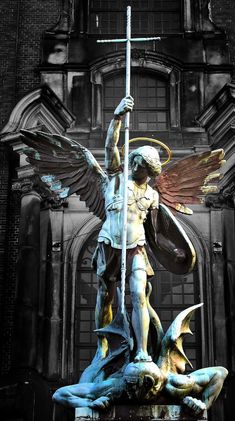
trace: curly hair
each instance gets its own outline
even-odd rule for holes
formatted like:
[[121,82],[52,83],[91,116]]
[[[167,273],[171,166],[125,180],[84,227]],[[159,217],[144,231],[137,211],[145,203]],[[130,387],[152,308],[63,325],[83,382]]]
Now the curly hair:
[[153,178],[160,174],[161,172],[161,164],[158,152],[157,151],[154,147],[148,146],[142,146],[133,151],[129,154],[129,163],[131,166],[133,161],[136,156],[141,156],[142,160],[142,161],[145,165],[148,172],[149,177]]

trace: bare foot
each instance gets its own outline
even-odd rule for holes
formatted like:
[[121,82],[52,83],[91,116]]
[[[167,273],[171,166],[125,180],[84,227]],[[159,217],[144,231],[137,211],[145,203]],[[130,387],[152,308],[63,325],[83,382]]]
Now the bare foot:
[[187,396],[183,399],[183,403],[189,408],[192,409],[195,414],[198,414],[206,409],[206,404],[200,400],[192,397],[191,396]]
[[150,355],[147,354],[149,353],[142,351],[138,351],[134,359],[134,362],[141,362],[139,361],[148,362],[152,362],[152,359]]

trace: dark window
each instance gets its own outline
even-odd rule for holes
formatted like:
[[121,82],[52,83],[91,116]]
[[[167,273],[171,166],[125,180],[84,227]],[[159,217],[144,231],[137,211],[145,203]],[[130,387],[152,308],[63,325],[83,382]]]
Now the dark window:
[[[154,75],[150,73],[133,73],[131,77],[131,93],[135,101],[134,111],[131,115],[130,122],[130,130],[147,131],[162,131],[167,130],[168,124],[168,113],[169,109],[168,98],[168,89],[167,82],[163,79],[158,78]],[[118,74],[104,79],[103,100],[103,125],[104,129],[107,129],[109,122],[113,117],[113,113],[118,103],[124,95],[125,91],[125,76],[122,74]]]
[[[98,286],[95,273],[91,268],[91,260],[96,246],[97,232],[96,230],[87,241],[79,257],[79,262],[77,276],[77,284],[75,310],[75,330],[76,334],[75,347],[75,359],[77,366],[77,373],[81,373],[89,364],[96,350],[96,336],[93,332],[95,325],[94,319],[95,311],[96,295]],[[152,286],[151,303],[158,314],[162,323],[165,332],[178,313],[184,309],[199,302],[199,286],[198,273],[197,269],[187,276],[174,275],[166,271],[153,257],[149,251],[149,257],[153,268],[156,274],[151,281]],[[199,309],[191,320],[190,326],[194,335],[186,335],[184,342],[184,347],[187,356],[193,365],[194,370],[201,367],[201,327],[200,312]],[[126,305],[129,312],[131,312],[131,302],[127,284],[126,297]],[[185,370],[190,371],[190,367],[188,365]],[[116,307],[114,305],[114,314]]]
[[141,1],[111,0],[92,0],[90,8],[90,25],[89,32],[92,34],[125,34],[126,30],[126,9],[129,4],[132,8],[132,34],[146,34],[150,35],[166,33],[177,33],[181,31],[182,1],[180,0],[145,0]]

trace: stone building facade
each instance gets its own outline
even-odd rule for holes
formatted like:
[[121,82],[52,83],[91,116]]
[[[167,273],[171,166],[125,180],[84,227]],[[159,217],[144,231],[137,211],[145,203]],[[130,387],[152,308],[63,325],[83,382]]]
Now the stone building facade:
[[104,141],[108,123],[115,105],[124,94],[125,52],[121,44],[96,44],[97,39],[125,36],[125,7],[130,3],[133,9],[132,32],[138,36],[161,36],[162,40],[132,45],[132,94],[135,98],[135,109],[131,124],[131,137],[142,136],[157,137],[169,145],[176,160],[189,154],[210,149],[224,148],[227,160],[219,194],[209,195],[204,205],[193,206],[194,216],[178,217],[194,244],[198,257],[196,270],[187,277],[177,277],[170,274],[153,261],[157,269],[153,285],[153,299],[166,329],[174,316],[183,308],[200,301],[204,301],[204,309],[192,322],[195,336],[185,343],[187,354],[196,368],[212,365],[223,365],[229,369],[230,374],[220,398],[211,411],[211,421],[232,421],[232,410],[235,366],[234,295],[234,249],[235,243],[234,212],[235,78],[235,12],[232,0],[184,0],[146,1],[22,0],[17,2],[2,0],[0,6],[2,19],[0,27],[3,48],[0,52],[1,64],[0,152],[1,156],[0,179],[0,244],[1,380],[0,394],[1,410],[6,420],[73,420],[73,413],[52,406],[51,392],[61,385],[75,382],[93,354],[95,349],[94,324],[94,309],[97,286],[90,262],[100,221],[90,214],[83,203],[75,196],[62,201],[57,200],[26,162],[19,131],[23,128],[66,134],[89,148],[101,164],[104,157]]

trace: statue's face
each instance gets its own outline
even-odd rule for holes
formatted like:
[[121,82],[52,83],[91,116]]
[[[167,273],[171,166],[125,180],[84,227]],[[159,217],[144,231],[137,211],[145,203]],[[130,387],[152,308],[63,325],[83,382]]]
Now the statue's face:
[[133,160],[131,164],[131,171],[133,180],[134,180],[138,181],[143,179],[147,179],[148,175],[148,172],[144,162],[141,156],[139,155],[137,155]]
[[141,376],[136,377],[135,376],[126,378],[125,380],[126,386],[126,391],[129,398],[129,399],[134,400],[142,400],[140,401],[150,400],[157,395],[160,389],[162,384],[161,379],[155,377],[155,378],[149,375],[145,375]]
[[157,365],[152,362],[139,362],[137,363],[130,363],[126,368],[124,372],[125,388],[129,399],[136,401],[137,400],[143,401],[150,400],[154,397],[156,397],[163,386],[163,378],[162,374]]

